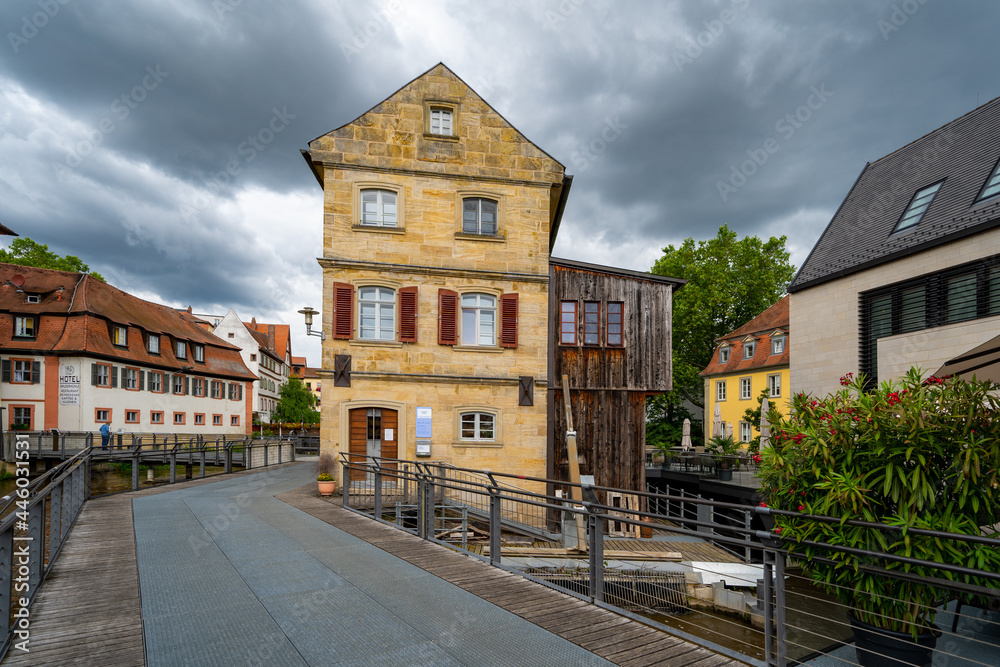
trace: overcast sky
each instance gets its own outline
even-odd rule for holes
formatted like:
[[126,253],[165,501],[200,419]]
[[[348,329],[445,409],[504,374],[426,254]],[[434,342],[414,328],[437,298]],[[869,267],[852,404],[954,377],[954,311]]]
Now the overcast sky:
[[[442,60],[533,142],[565,165],[575,179],[554,255],[647,271],[666,245],[712,237],[723,223],[746,235],[786,235],[795,265],[800,265],[864,165],[999,95],[996,67],[1000,5],[993,0],[750,0],[630,2],[606,0],[465,1],[195,0],[3,0],[0,14],[0,222],[62,254],[76,254],[115,285],[142,298],[219,314],[233,307],[243,318],[292,323],[294,353],[319,364],[319,339],[306,339],[297,309],[321,304],[322,192],[299,153],[308,141],[352,120]],[[237,177],[216,176],[234,164]]]

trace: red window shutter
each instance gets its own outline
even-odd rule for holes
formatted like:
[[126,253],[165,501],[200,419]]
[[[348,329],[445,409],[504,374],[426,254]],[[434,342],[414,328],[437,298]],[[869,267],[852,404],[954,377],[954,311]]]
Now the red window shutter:
[[508,348],[516,348],[518,344],[518,293],[502,294],[500,300],[501,321],[500,338],[500,346]]
[[445,289],[439,289],[439,301],[438,305],[439,317],[439,344],[446,345],[456,345],[458,342],[457,319],[458,315],[458,293],[454,291]]
[[334,312],[333,339],[351,339],[353,334],[353,314],[354,286],[344,283],[334,283]]
[[399,337],[399,341],[413,343],[417,342],[417,286],[399,288],[399,314],[400,312]]

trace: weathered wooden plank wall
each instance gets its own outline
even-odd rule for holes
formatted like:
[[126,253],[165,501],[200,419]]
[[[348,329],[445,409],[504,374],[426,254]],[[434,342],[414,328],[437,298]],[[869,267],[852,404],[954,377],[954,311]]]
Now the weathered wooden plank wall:
[[[647,395],[671,389],[671,312],[673,284],[559,265],[554,263],[550,271],[551,362],[550,392],[549,474],[567,480],[569,465],[565,436],[566,428],[561,379],[564,374],[568,376],[582,475],[593,474],[597,484],[621,488],[644,490],[645,400]],[[575,301],[579,304],[578,345],[560,345],[559,310],[561,301]],[[601,345],[583,345],[582,303],[586,301],[601,302]],[[606,307],[608,302],[623,302],[623,343],[621,347],[606,346]]]

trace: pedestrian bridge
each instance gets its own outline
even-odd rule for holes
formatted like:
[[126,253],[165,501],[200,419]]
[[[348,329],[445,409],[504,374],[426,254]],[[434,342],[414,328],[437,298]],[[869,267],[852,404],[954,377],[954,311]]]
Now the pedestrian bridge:
[[31,610],[28,653],[11,648],[2,664],[31,666],[77,664],[124,665],[361,665],[384,664],[429,665],[690,665],[714,667],[739,663],[615,613],[317,499],[312,465],[299,463],[95,499],[86,502]]

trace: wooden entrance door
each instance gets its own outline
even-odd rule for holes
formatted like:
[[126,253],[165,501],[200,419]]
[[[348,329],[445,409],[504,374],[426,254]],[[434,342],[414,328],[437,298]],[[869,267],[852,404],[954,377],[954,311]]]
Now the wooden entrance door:
[[[385,408],[356,408],[349,411],[350,440],[349,445],[349,458],[352,463],[360,463],[371,462],[367,457],[372,456],[394,459],[398,457],[398,424],[397,411]],[[351,481],[359,481],[367,477],[361,471],[351,471]],[[387,461],[383,466],[395,468],[395,464],[390,465]]]

